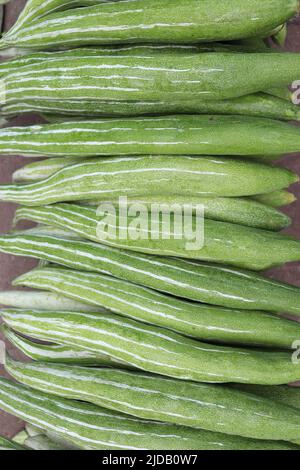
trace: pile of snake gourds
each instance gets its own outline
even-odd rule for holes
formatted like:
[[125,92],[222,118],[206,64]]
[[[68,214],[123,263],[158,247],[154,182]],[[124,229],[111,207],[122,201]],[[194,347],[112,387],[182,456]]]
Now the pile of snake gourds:
[[[292,100],[289,85],[300,78],[300,54],[283,51],[288,21],[299,12],[299,0],[118,0],[28,0],[16,23],[0,40],[3,54],[11,57],[0,64],[2,91],[0,153],[6,156],[43,157],[16,170],[11,183],[0,186],[0,201],[19,203],[10,233],[0,236],[0,252],[39,259],[38,267],[17,277],[12,285],[28,289],[0,292],[2,336],[32,361],[20,362],[4,353],[4,367],[12,379],[0,378],[0,409],[26,421],[26,428],[14,440],[0,439],[0,449],[25,450],[102,449],[125,450],[298,450],[300,443],[300,389],[287,385],[300,380],[300,363],[294,346],[300,342],[300,324],[282,315],[300,316],[300,288],[267,277],[261,271],[300,259],[300,241],[280,232],[293,222],[281,209],[296,200],[288,188],[300,179],[295,173],[273,163],[283,154],[300,151],[300,128],[293,121],[300,121],[300,109]],[[99,228],[99,204],[116,206],[122,196],[149,209],[155,204],[184,206],[194,224],[199,203],[204,207],[204,246],[188,250],[185,236],[180,236],[173,218],[168,228],[162,223],[153,228],[148,215],[142,217],[140,238],[108,237]],[[10,120],[33,111],[39,124],[18,127]],[[118,210],[112,227],[117,235],[125,228],[122,214]],[[24,231],[16,225],[26,219],[38,225]]]

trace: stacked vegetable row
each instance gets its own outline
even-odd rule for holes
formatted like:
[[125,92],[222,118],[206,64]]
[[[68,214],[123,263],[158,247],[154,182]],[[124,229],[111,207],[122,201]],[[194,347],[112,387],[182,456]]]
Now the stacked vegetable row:
[[[300,289],[265,277],[259,271],[291,261],[300,261],[300,241],[279,233],[292,222],[279,208],[295,200],[288,187],[299,180],[298,175],[270,163],[282,154],[300,151],[300,130],[288,120],[299,120],[299,108],[291,102],[287,86],[300,76],[300,56],[269,49],[264,39],[271,35],[278,44],[284,40],[286,21],[297,13],[300,4],[297,0],[237,1],[160,0],[102,1],[29,0],[14,27],[1,39],[1,47],[28,51],[0,65],[6,100],[1,109],[4,119],[29,111],[40,112],[49,123],[25,127],[7,127],[0,130],[0,152],[5,155],[42,156],[51,158],[26,165],[13,175],[14,183],[0,187],[0,200],[20,203],[14,222],[25,219],[38,223],[34,229],[12,232],[0,237],[0,251],[40,259],[39,267],[15,279],[14,284],[36,290],[0,292],[0,303],[12,308],[1,309],[4,337],[34,361],[25,364],[6,357],[5,368],[18,383],[0,378],[0,408],[27,421],[26,443],[0,442],[4,448],[67,449],[271,449],[297,449],[300,442],[300,391],[285,385],[300,379],[300,363],[291,359],[295,342],[300,339],[300,325],[279,315],[282,311],[300,317]],[[184,205],[195,222],[199,203],[205,208],[204,247],[187,250],[187,238],[179,235],[174,219],[167,229],[162,222],[154,229],[148,214],[139,220],[145,236],[139,239],[117,236],[112,240],[99,230],[99,203],[116,204],[121,196],[150,208],[156,203]],[[117,216],[111,227],[117,235],[124,227],[124,218],[116,209]]]

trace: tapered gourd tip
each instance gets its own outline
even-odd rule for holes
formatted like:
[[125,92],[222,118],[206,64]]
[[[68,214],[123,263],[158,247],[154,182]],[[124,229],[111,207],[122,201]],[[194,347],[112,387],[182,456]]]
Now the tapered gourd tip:
[[295,195],[291,193],[290,198],[290,204],[297,201],[298,199]]
[[296,200],[297,202],[297,197],[292,193],[287,193],[286,197],[286,201],[285,205],[288,205],[294,203]]
[[26,280],[26,275],[29,273],[25,273],[21,275],[16,278],[11,282],[12,286],[21,286],[23,285],[23,281]]
[[[23,182],[24,180],[24,172],[23,167],[18,169],[12,174],[12,181],[15,182]],[[300,116],[299,117],[300,119]]]
[[289,184],[294,184],[299,182],[300,180],[300,176],[297,174],[293,172],[291,172],[291,183]]
[[285,45],[287,37],[287,24],[283,24],[279,30],[272,36],[273,41],[279,46],[282,47]]
[[300,180],[300,176],[299,175],[295,175],[295,183],[299,182]]
[[290,227],[292,223],[292,221],[291,217],[290,217],[286,215],[281,212],[281,215],[282,213],[284,220],[283,218],[284,222],[282,224],[282,229],[284,229]]

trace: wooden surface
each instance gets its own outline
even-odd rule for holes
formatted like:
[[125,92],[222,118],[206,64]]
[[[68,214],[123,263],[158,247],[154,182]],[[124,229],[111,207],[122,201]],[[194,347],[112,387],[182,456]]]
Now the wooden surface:
[[[36,264],[34,260],[6,255],[0,253],[0,290],[8,289],[11,285],[11,281],[20,274],[31,269]],[[272,277],[300,286],[300,263],[293,263],[280,268],[275,269],[269,272]],[[20,167],[25,163],[25,159],[18,157],[1,157],[0,162],[0,184],[6,183],[10,182],[12,172],[16,169]],[[300,184],[292,186],[292,190],[299,199],[299,200],[284,210],[293,218],[293,223],[287,232],[300,238],[300,219],[299,214],[300,208]],[[0,411],[0,435],[4,435],[10,438],[24,426],[21,421]],[[14,22],[26,1],[27,0],[11,0],[9,4],[4,7],[4,29],[7,30]],[[296,51],[300,52],[300,19],[296,18],[289,25],[289,31],[286,49],[290,51]],[[15,207],[11,204],[6,204],[0,203],[0,231],[4,233],[11,229],[11,222]],[[300,154],[282,158],[279,163],[296,172],[300,175]],[[24,117],[14,121],[22,124],[35,122],[31,117]],[[4,375],[4,371],[2,366],[0,366],[0,375]],[[30,161],[30,159],[26,159],[26,163]],[[14,353],[15,358],[19,356]],[[8,344],[9,352],[11,349]]]

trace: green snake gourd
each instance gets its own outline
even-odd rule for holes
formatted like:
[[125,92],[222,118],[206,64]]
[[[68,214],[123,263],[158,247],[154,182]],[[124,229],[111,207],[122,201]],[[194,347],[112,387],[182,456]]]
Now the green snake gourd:
[[48,394],[15,384],[7,379],[1,378],[0,402],[3,409],[33,424],[42,426],[84,449],[104,450],[111,449],[119,450],[138,449],[155,450],[162,446],[166,449],[204,450],[209,449],[248,450],[293,450],[298,448],[290,444],[278,442],[260,441],[231,436],[161,423],[153,423],[148,421],[125,417],[93,405],[52,396]]
[[238,0],[233,0],[225,3],[219,0],[204,0],[200,3],[196,0],[187,0],[183,3],[179,0],[152,0],[150,4],[145,0],[132,0],[128,2],[110,2],[83,8],[51,13],[5,35],[1,43],[2,47],[19,46],[17,47],[50,48],[63,46],[74,47],[84,44],[88,45],[113,43],[150,42],[196,43],[202,41],[231,40],[266,34],[281,25],[296,14],[299,8],[299,0],[271,0],[264,2],[253,0],[242,3]]
[[300,366],[296,363],[292,363],[290,352],[269,352],[258,350],[227,347],[209,344],[194,340],[162,328],[142,323],[113,314],[99,314],[71,312],[51,312],[32,310],[26,310],[6,309],[1,311],[2,318],[9,327],[23,334],[32,336],[38,339],[79,347],[93,352],[109,354],[113,359],[124,361],[133,366],[146,371],[184,380],[190,380],[198,382],[223,383],[233,382],[264,385],[278,385],[300,380]]
[[226,309],[218,307],[188,302],[124,281],[104,275],[59,268],[39,268],[25,274],[18,279],[18,283],[35,288],[40,288],[52,291],[91,305],[103,307],[123,316],[169,329],[190,337],[207,341],[234,344],[244,344],[282,349],[291,349],[294,342],[299,335],[300,328],[298,324],[264,312]]
[[263,398],[258,400],[257,396],[226,387],[177,381],[160,377],[114,369],[94,369],[60,364],[54,365],[43,363],[24,364],[7,358],[6,369],[14,378],[23,384],[44,392],[67,398],[87,401],[96,405],[140,418],[166,422],[214,431],[219,431],[221,425],[223,433],[243,436],[258,439],[291,440],[300,437],[300,430],[299,417],[294,408],[279,404],[275,406],[273,401]]
[[[290,261],[296,261],[300,259],[300,242],[283,234],[207,219],[195,216],[191,217],[192,232],[187,235],[185,231],[186,227],[176,223],[175,215],[170,214],[170,223],[166,226],[163,214],[155,219],[152,212],[141,213],[138,219],[126,211],[118,212],[118,208],[113,212],[114,206],[109,208],[109,215],[102,215],[97,208],[68,204],[56,204],[47,206],[33,207],[22,207],[17,211],[16,220],[27,218],[33,221],[73,231],[84,238],[106,245],[153,255],[170,256],[195,260],[199,259],[227,264],[248,269],[261,270]],[[136,236],[132,237],[131,226],[137,219],[140,226],[136,225]],[[184,212],[180,206],[182,216]]]
[[[297,287],[273,280],[252,271],[241,270],[230,267],[199,262],[195,263],[187,260],[153,256],[120,250],[108,246],[67,237],[43,236],[23,233],[19,234],[5,235],[0,238],[0,248],[1,252],[24,256],[29,256],[82,271],[90,271],[106,274],[176,296],[201,302],[233,308],[251,310],[265,310],[273,312],[287,312],[296,315],[300,315],[300,291]],[[17,285],[18,281],[13,282]]]
[[288,123],[262,118],[256,118],[243,116],[191,115],[178,115],[173,116],[121,118],[75,121],[53,124],[48,124],[25,127],[13,127],[0,129],[0,150],[2,154],[10,155],[62,157],[63,156],[77,158],[101,156],[124,156],[143,155],[162,156],[167,155],[175,157],[185,155],[214,155],[222,157],[240,156],[279,155],[283,153],[297,152],[300,148],[300,129]]

